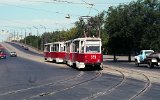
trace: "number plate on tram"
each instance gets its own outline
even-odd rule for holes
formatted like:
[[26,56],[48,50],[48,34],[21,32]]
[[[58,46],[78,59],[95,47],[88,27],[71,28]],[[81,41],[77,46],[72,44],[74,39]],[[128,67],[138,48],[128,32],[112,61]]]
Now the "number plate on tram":
[[91,55],[91,59],[96,59],[96,55]]

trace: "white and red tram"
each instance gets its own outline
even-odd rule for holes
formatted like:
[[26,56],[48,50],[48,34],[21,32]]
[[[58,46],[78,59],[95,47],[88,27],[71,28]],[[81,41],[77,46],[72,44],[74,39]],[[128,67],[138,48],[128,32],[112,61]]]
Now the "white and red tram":
[[[89,67],[93,67],[103,69],[103,56],[101,52],[101,45],[102,47],[101,39],[99,38],[89,37],[85,37],[87,38],[78,38],[73,40],[71,46],[72,44],[72,50],[70,58],[71,56],[71,65],[75,65],[76,67],[80,69],[82,68]],[[87,66],[88,65],[90,66]]]
[[87,38],[79,38],[72,40],[67,41],[64,43],[65,42],[60,42],[48,43],[44,45],[45,47],[44,52],[44,56],[45,60],[50,61],[56,60],[54,61],[58,62],[65,62],[69,65],[71,66],[75,66],[80,69],[83,68],[90,67],[88,68],[93,67],[103,69],[103,57],[101,49],[102,43],[100,38],[89,37],[85,37]]
[[64,42],[55,42],[53,43],[46,43],[44,46],[44,59],[48,61],[56,61],[56,63],[64,62],[63,61],[63,60],[65,56],[66,52],[65,54],[65,49]]

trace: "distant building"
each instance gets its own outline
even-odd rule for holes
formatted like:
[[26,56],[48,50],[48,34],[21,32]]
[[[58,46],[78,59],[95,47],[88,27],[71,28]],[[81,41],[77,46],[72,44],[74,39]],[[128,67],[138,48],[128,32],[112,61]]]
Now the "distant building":
[[10,41],[20,41],[22,38],[21,34],[20,36],[13,36],[8,38],[7,40]]

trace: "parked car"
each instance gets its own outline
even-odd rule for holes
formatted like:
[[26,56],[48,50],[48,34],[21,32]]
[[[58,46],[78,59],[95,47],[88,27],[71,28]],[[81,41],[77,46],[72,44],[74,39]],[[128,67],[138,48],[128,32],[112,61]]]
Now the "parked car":
[[140,55],[135,56],[135,65],[138,66],[141,64],[148,64],[148,62],[147,57],[151,54],[155,52],[152,50],[141,50],[139,54]]
[[138,66],[141,64],[147,64],[148,66],[148,68],[152,68],[155,66],[153,65],[160,66],[160,53],[156,53],[152,50],[141,50],[140,54],[137,56],[135,56],[135,65]]
[[147,59],[148,61],[148,63],[151,69],[152,68],[155,66],[160,66],[160,52],[156,52],[151,54],[150,54]]
[[15,52],[10,52],[10,56],[13,57],[17,57],[17,53]]

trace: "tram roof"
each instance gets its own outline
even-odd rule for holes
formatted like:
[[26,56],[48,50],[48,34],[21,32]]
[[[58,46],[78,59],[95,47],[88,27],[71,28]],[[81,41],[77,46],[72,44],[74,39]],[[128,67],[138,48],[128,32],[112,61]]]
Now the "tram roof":
[[69,41],[65,41],[65,43],[69,43],[73,41],[74,40],[67,40]]
[[62,43],[63,44],[65,42],[50,42],[52,43],[47,43],[43,45],[48,45],[57,44],[61,44]]
[[62,43],[63,44],[65,42],[53,42],[53,44],[61,44]]
[[101,40],[101,38],[93,37],[87,37],[83,38],[77,38],[72,41],[79,40]]
[[54,43],[45,43],[47,44],[43,44],[46,45],[52,45]]

